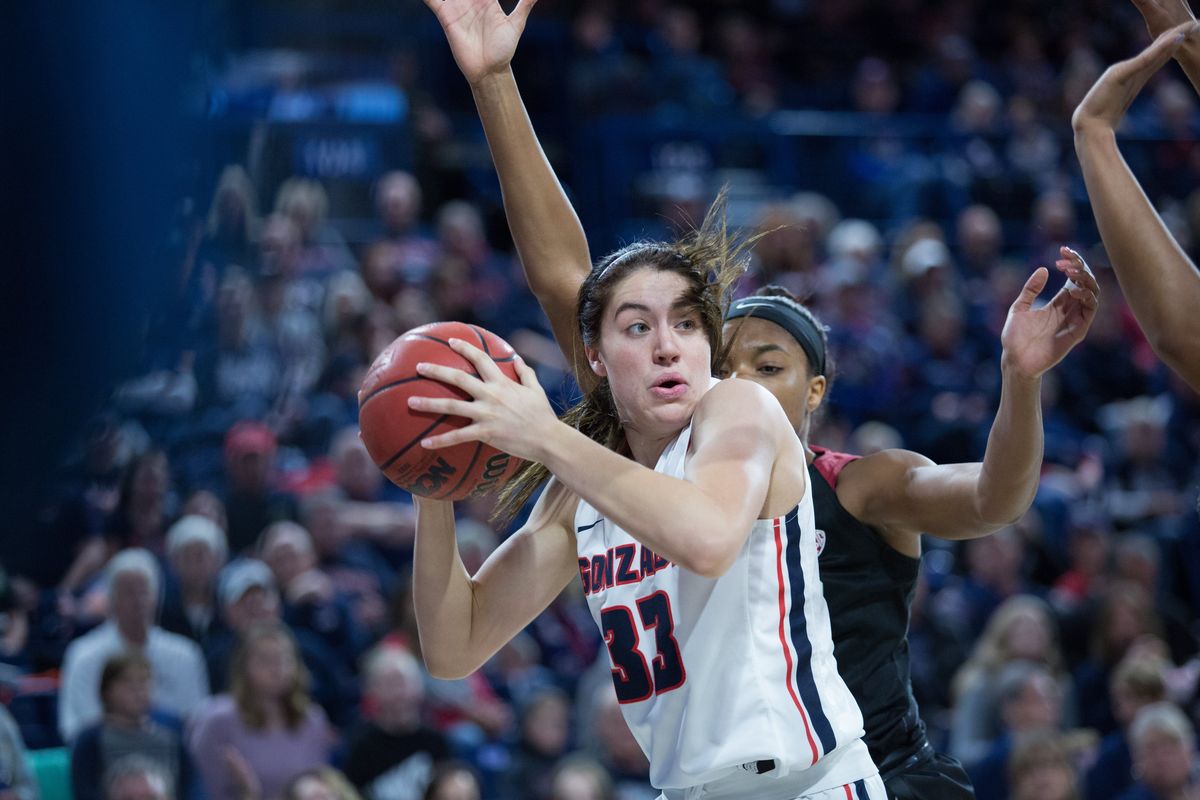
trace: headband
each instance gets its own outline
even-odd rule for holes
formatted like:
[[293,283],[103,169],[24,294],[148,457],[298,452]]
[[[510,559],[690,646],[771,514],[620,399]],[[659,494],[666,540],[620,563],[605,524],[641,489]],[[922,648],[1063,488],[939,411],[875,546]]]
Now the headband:
[[733,301],[725,318],[727,322],[737,318],[749,317],[766,320],[782,327],[796,340],[803,350],[815,375],[825,375],[826,367],[826,353],[821,331],[811,317],[799,311],[795,304],[782,297],[774,296],[750,296]]

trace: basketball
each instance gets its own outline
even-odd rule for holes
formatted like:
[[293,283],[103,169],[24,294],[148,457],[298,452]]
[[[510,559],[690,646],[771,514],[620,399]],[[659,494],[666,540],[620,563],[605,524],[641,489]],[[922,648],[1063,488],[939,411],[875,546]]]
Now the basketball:
[[454,387],[419,375],[415,365],[425,362],[462,369],[476,375],[473,365],[449,347],[450,338],[460,338],[487,352],[507,377],[519,381],[514,364],[515,352],[505,340],[482,328],[459,322],[435,322],[410,330],[386,347],[372,363],[358,393],[360,434],[372,459],[392,482],[415,495],[434,499],[455,501],[488,493],[502,486],[518,469],[522,461],[481,442],[468,442],[439,450],[429,450],[419,444],[424,438],[456,430],[471,422],[465,417],[420,412],[409,408],[408,399],[414,396],[471,400],[469,395]]

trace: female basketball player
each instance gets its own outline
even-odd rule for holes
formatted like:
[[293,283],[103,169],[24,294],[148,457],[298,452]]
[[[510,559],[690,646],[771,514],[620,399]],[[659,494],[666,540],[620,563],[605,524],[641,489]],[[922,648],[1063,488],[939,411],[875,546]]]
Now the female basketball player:
[[[961,767],[930,750],[909,687],[905,633],[919,553],[919,530],[950,536],[983,535],[1020,516],[1033,500],[1042,453],[1038,376],[1055,363],[1084,335],[1095,309],[1097,287],[1086,267],[1067,258],[1057,266],[1075,280],[1045,310],[1033,311],[1030,305],[1048,278],[1045,269],[1034,273],[1013,308],[1006,334],[1004,393],[983,464],[937,467],[915,453],[897,452],[849,468],[861,474],[833,490],[818,467],[809,469],[819,517],[816,525],[828,535],[821,567],[834,586],[825,590],[839,612],[834,618],[838,653],[845,652],[842,667],[866,712],[868,743],[889,777],[889,797],[971,798],[972,792]],[[588,249],[579,223],[539,145],[524,110],[509,64],[532,4],[526,0],[507,17],[493,0],[447,3],[429,0],[445,29],[458,65],[471,85],[501,181],[509,223],[530,284],[549,317],[561,347],[574,361],[581,385],[589,384],[574,328],[572,299],[588,271]],[[807,320],[745,319],[733,362],[755,353],[750,370],[740,366],[737,374],[762,383],[779,397],[802,441],[807,442],[808,422],[825,395],[824,333],[807,312],[789,309]],[[846,618],[844,608],[865,603],[858,586],[870,585],[869,606]],[[834,457],[822,462],[833,480],[848,457]],[[845,509],[859,511],[893,537],[886,539]],[[854,619],[871,616],[869,628],[855,630]],[[790,358],[772,366],[763,360],[771,353]],[[735,319],[746,316],[747,305],[734,306]]]
[[1129,106],[1149,79],[1174,55],[1200,92],[1200,25],[1193,20],[1186,3],[1175,0],[1159,3],[1147,0],[1136,3],[1156,40],[1138,56],[1111,66],[1090,90],[1072,116],[1075,147],[1100,234],[1124,294],[1157,355],[1195,390],[1200,391],[1200,316],[1194,312],[1200,302],[1200,271],[1172,236],[1143,191],[1117,147],[1115,132]]
[[861,737],[862,715],[837,671],[817,566],[817,546],[804,450],[779,404],[767,391],[750,382],[712,378],[729,287],[745,266],[723,231],[723,203],[717,202],[699,231],[677,244],[638,243],[599,261],[579,290],[578,319],[586,356],[597,382],[564,423],[555,417],[532,369],[517,361],[520,383],[508,379],[485,353],[458,339],[450,343],[479,373],[420,363],[418,373],[460,388],[473,400],[411,398],[414,410],[468,417],[472,424],[421,442],[431,449],[479,440],[531,462],[507,497],[517,507],[550,473],[554,477],[523,527],[494,552],[473,577],[467,574],[456,549],[452,503],[419,499],[414,568],[414,605],[426,664],[437,677],[456,678],[473,672],[548,605],[570,580],[580,580],[611,657],[614,686],[626,720],[650,761],[651,782],[666,797],[883,798],[883,785]]
[[1002,397],[982,463],[938,465],[911,450],[886,450],[861,458],[808,445],[811,421],[824,399],[830,374],[824,329],[808,310],[780,289],[741,299],[731,306],[725,331],[732,345],[717,374],[747,378],[769,389],[778,398],[808,453],[817,529],[825,532],[819,567],[831,616],[838,669],[857,699],[864,716],[867,742],[892,798],[972,798],[968,776],[956,761],[931,749],[911,690],[907,638],[910,608],[918,575],[922,533],[953,540],[984,536],[1019,518],[1033,501],[1042,455],[1040,377],[1084,337],[1097,308],[1098,285],[1081,257],[1065,246],[1057,266],[1071,279],[1044,308],[1033,310],[1032,303],[1049,277],[1045,268],[1035,271],[1012,306],[1002,336]]

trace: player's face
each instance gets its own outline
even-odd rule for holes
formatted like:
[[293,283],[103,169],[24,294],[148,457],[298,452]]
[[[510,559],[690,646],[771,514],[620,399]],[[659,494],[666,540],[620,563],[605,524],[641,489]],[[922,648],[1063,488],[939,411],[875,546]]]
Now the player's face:
[[589,361],[597,375],[607,378],[625,429],[653,436],[667,435],[686,426],[699,400],[708,389],[711,375],[711,347],[698,311],[687,304],[684,299],[689,288],[688,281],[680,274],[643,267],[630,273],[615,285],[604,310],[598,347],[588,349]]
[[718,367],[717,374],[720,378],[735,377],[752,381],[769,390],[780,403],[794,429],[799,433],[806,432],[809,417],[819,405],[824,395],[825,382],[823,377],[811,376],[808,359],[800,345],[784,328],[770,321],[750,317],[733,320],[725,324],[724,335],[730,343],[728,358]]

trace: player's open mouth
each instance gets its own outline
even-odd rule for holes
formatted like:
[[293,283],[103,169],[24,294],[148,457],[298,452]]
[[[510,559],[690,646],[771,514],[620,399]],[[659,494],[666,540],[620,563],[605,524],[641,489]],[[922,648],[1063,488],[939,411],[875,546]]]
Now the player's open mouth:
[[658,378],[651,387],[651,392],[657,397],[661,399],[675,399],[686,393],[688,386],[687,382],[680,375],[673,373],[668,373]]

